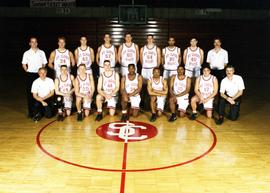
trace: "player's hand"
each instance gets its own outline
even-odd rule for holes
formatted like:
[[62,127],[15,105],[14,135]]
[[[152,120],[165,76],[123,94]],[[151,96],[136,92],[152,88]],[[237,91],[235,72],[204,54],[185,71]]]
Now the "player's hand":
[[47,106],[49,105],[45,102],[43,101],[41,102],[43,106]]
[[232,98],[228,97],[227,100],[229,103],[233,105],[234,103],[235,105],[235,102]]
[[105,95],[105,97],[108,101],[109,100],[113,97],[110,95]]

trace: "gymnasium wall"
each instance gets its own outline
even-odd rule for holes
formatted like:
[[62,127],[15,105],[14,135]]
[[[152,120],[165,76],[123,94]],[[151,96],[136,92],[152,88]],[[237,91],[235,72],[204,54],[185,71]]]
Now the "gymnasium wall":
[[148,23],[144,25],[121,25],[117,23],[117,19],[91,18],[31,18],[0,18],[1,25],[0,29],[1,55],[0,74],[5,75],[22,74],[21,65],[22,55],[25,50],[29,49],[28,42],[31,35],[37,36],[39,41],[39,47],[45,51],[48,58],[50,52],[57,47],[57,36],[64,35],[67,39],[67,48],[73,51],[79,44],[80,35],[85,34],[88,36],[90,45],[96,50],[98,46],[102,43],[104,31],[112,34],[112,43],[118,46],[123,40],[123,36],[126,31],[133,32],[134,40],[140,47],[145,43],[146,34],[150,33],[155,35],[156,42],[158,46],[163,47],[166,45],[168,36],[171,35],[176,38],[176,43],[183,51],[189,44],[189,39],[196,36],[199,41],[199,45],[205,52],[205,58],[208,50],[212,48],[213,37],[222,37],[223,42],[223,46],[229,53],[229,59],[230,63],[236,66],[238,72],[245,77],[270,77],[270,40],[269,36],[270,30],[270,20],[224,20],[202,19],[149,19]]

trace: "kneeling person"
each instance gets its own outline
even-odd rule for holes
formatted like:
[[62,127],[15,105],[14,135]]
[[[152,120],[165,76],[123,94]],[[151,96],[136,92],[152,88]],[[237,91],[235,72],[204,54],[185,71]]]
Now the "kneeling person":
[[39,78],[34,81],[32,85],[31,91],[35,100],[34,105],[34,115],[33,119],[34,121],[38,121],[42,118],[43,114],[46,118],[51,118],[53,115],[53,103],[54,87],[54,83],[52,79],[47,77],[46,78],[47,73],[47,69],[44,67],[42,67],[38,70]]
[[98,92],[96,99],[96,101],[97,109],[98,113],[95,120],[100,121],[102,118],[102,104],[103,102],[107,102],[107,106],[109,109],[109,113],[112,117],[115,113],[115,111],[117,100],[117,96],[119,89],[119,76],[117,72],[111,68],[111,65],[109,60],[105,60],[104,63],[104,72],[101,73],[99,78],[98,80],[98,84],[97,88]]
[[[76,99],[76,105],[78,114],[77,115],[77,119],[78,121],[82,121],[83,117],[82,109],[84,110],[84,114],[86,117],[89,116],[90,111],[91,107],[92,98],[95,90],[93,77],[92,74],[90,74],[86,73],[86,65],[84,64],[80,64],[78,68],[78,73],[77,77],[74,82],[75,91]],[[83,105],[82,107],[82,103],[83,101]]]
[[168,91],[167,81],[162,78],[164,77],[160,76],[160,69],[157,67],[156,66],[153,70],[153,76],[148,80],[147,85],[147,89],[150,96],[150,102],[152,114],[150,121],[153,122],[156,120],[157,116],[158,113],[159,117],[161,115],[164,108],[166,98]]
[[62,122],[65,116],[70,116],[71,112],[73,97],[72,95],[74,91],[73,85],[74,87],[74,76],[69,73],[66,65],[61,65],[60,70],[60,76],[55,79],[55,92],[57,96],[56,97],[56,102],[58,110],[58,115],[57,120]]
[[126,121],[128,120],[127,109],[128,102],[130,102],[133,116],[135,117],[138,115],[140,102],[141,101],[140,92],[142,88],[142,76],[135,72],[136,71],[135,64],[129,64],[128,67],[128,74],[122,77],[121,84],[121,95],[122,101],[121,99],[122,110],[122,114],[121,121]]
[[171,122],[176,120],[176,102],[178,106],[178,110],[180,111],[180,117],[183,117],[189,104],[189,93],[191,85],[191,79],[185,75],[185,70],[184,66],[179,65],[177,68],[177,75],[173,75],[170,81],[170,86],[169,84],[170,90],[169,88],[170,93],[170,97],[169,104],[170,102],[170,107],[172,114],[169,120]]
[[197,110],[196,112],[197,107],[197,103],[198,103],[203,106],[206,111],[207,117],[210,118],[212,117],[212,113],[213,105],[214,98],[218,91],[218,82],[215,76],[211,75],[210,73],[211,71],[209,66],[204,66],[203,69],[203,75],[200,76],[196,79],[194,91],[196,95],[192,97],[191,102],[192,112],[191,119],[194,120],[197,118]]

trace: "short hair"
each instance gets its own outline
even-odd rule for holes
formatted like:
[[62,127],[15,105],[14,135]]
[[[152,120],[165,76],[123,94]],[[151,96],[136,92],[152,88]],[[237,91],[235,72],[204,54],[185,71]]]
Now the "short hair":
[[227,65],[225,69],[230,68],[234,69],[235,71],[235,67],[232,65]]
[[159,70],[160,72],[160,68],[158,67],[154,67],[153,69],[153,73],[155,70]]
[[210,71],[211,69],[209,64],[206,64],[202,66],[202,70],[206,68],[208,68]]
[[103,64],[104,63],[106,62],[111,63],[110,60],[104,60]]
[[132,33],[131,32],[127,32],[126,31],[125,36],[130,35],[132,38]]
[[199,40],[195,37],[191,37],[190,40],[190,42],[193,38],[194,39],[197,41]]
[[147,37],[152,36],[150,37],[154,38],[154,35],[152,34],[147,34]]
[[30,43],[32,39],[35,39],[37,42],[37,38],[35,36],[31,36],[29,39]]
[[67,68],[67,66],[68,65],[64,64],[59,67],[62,68],[64,67]]
[[81,34],[80,39],[82,38],[86,38],[87,40],[87,36],[86,35],[82,35]]
[[216,37],[215,36],[214,41],[217,40],[219,40],[221,43],[222,41],[220,37]]
[[38,71],[39,73],[42,69],[43,70],[47,73],[47,68],[45,67],[40,67]]
[[172,36],[169,36],[168,40],[170,40],[172,37],[174,40],[176,39]]
[[66,41],[66,38],[63,36],[59,36],[58,39],[58,41],[62,40]]
[[135,69],[135,64],[131,63],[129,65],[128,63],[128,67],[129,69],[132,65]]
[[181,68],[182,67],[185,71],[185,66],[180,64],[181,65],[178,65],[177,69]]
[[104,33],[104,38],[106,35],[110,35],[108,36],[111,37],[111,34],[107,32]]
[[85,67],[87,66],[83,63],[79,64],[78,68],[82,66]]

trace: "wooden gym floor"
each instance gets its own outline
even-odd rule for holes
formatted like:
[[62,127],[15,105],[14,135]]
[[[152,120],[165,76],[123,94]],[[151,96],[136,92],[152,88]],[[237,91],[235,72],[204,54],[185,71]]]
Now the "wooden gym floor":
[[[0,193],[18,192],[33,193],[67,192],[74,193],[170,193],[270,193],[270,117],[269,113],[270,105],[269,91],[261,86],[270,80],[254,79],[245,80],[246,88],[239,120],[235,122],[227,121],[221,126],[216,126],[213,120],[209,120],[202,115],[197,119],[201,122],[191,121],[187,118],[179,119],[173,123],[169,123],[164,115],[153,124],[148,121],[150,112],[141,113],[137,120],[142,122],[149,123],[156,127],[158,131],[156,136],[148,140],[126,143],[113,141],[104,139],[96,134],[96,129],[102,124],[119,120],[119,115],[105,118],[100,122],[95,122],[93,114],[81,123],[77,123],[75,114],[62,122],[52,122],[55,118],[51,119],[42,119],[38,124],[26,118],[25,107],[24,81],[17,81],[14,85],[10,77],[1,77],[0,112]],[[37,136],[40,131],[39,142],[44,151],[36,144]],[[161,168],[172,165],[179,166],[165,169]],[[133,171],[122,171],[123,167]],[[157,168],[150,171],[144,171],[150,168]],[[51,122],[52,123],[46,127],[43,126]],[[110,168],[114,171],[104,171]],[[43,152],[48,151],[51,156]]]

